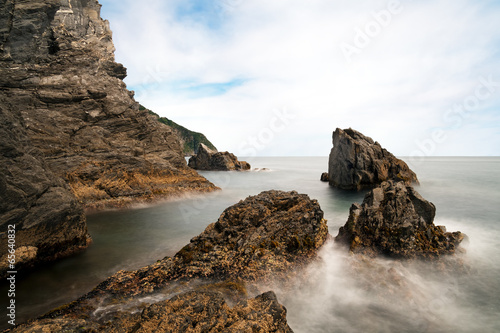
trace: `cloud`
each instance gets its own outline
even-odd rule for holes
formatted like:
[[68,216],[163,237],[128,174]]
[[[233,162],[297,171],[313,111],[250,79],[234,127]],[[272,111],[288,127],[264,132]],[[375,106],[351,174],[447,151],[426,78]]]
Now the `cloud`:
[[[500,85],[456,126],[451,130],[448,110],[473,94],[483,78],[492,77],[493,82],[500,82],[499,54],[500,8],[494,1],[475,2],[467,0],[405,1],[335,1],[321,0],[301,1],[227,0],[211,1],[173,0],[169,2],[154,0],[145,4],[129,0],[102,0],[104,18],[110,19],[116,48],[116,58],[128,68],[127,85],[135,91],[140,102],[160,114],[207,135],[219,149],[242,154],[251,138],[257,138],[269,128],[276,111],[284,109],[295,117],[256,150],[259,155],[327,155],[331,147],[331,133],[338,127],[353,127],[372,137],[396,155],[409,155],[419,149],[419,143],[432,137],[436,127],[448,133],[448,139],[438,143],[431,155],[499,155],[500,122],[491,123],[492,119],[498,120],[500,111]],[[345,45],[350,45],[351,53],[345,51]],[[487,141],[484,134],[492,135]]]

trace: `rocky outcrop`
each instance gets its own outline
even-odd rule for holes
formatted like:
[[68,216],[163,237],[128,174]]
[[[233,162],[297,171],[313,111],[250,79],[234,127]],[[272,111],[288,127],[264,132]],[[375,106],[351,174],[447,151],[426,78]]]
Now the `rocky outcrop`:
[[[192,324],[196,327],[206,327],[206,331],[217,331],[218,324],[227,325],[234,331],[289,332],[285,319],[286,310],[277,302],[275,295],[269,292],[262,293],[262,286],[266,287],[274,281],[288,281],[302,267],[311,262],[327,238],[328,229],[318,202],[295,192],[268,191],[241,201],[225,210],[216,222],[211,224],[173,257],[168,257],[153,264],[133,272],[119,272],[102,283],[91,292],[74,302],[47,315],[43,318],[20,327],[26,330],[43,327],[58,327],[68,324],[69,319],[99,331],[129,332],[140,327],[145,330],[160,325],[166,330],[176,331],[186,323]],[[152,300],[144,309],[144,301]],[[227,306],[231,304],[236,304],[232,309]]]
[[251,167],[250,164],[244,161],[238,161],[237,157],[233,154],[228,152],[217,152],[212,150],[202,143],[198,146],[197,154],[191,157],[188,164],[192,168],[198,170],[207,170],[228,171],[235,170],[237,171],[250,170]]
[[329,158],[329,181],[330,185],[343,189],[352,190],[360,190],[366,188],[371,188],[385,181],[390,180],[403,181],[406,185],[418,184],[418,180],[416,175],[408,166],[405,162],[397,158],[370,138],[350,128],[344,130],[337,128],[333,135],[333,146]]
[[324,182],[329,182],[329,174],[326,172],[325,172],[321,174],[320,180]]
[[3,109],[2,104],[2,97],[0,97],[0,239],[2,245],[0,249],[0,277],[4,277],[7,271],[22,271],[30,267],[65,256],[72,254],[86,247],[90,242],[83,210],[65,182],[50,171],[44,162],[42,155],[32,144],[26,133],[22,117],[19,112]]
[[402,182],[388,181],[373,189],[366,195],[362,204],[353,204],[350,209],[350,214],[348,220],[344,226],[340,228],[336,241],[347,244],[352,252],[370,255],[384,255],[401,258],[426,258],[431,259],[446,254],[454,254],[465,236],[460,232],[446,232],[445,226],[435,226],[433,222],[436,209],[432,203],[424,199],[413,187],[406,185]]
[[272,292],[267,292],[250,299],[244,300],[231,307],[227,303],[220,292],[206,291],[190,291],[182,293],[167,300],[145,306],[141,311],[134,313],[120,312],[109,315],[105,323],[101,323],[87,319],[68,319],[64,318],[50,319],[43,319],[27,325],[21,325],[10,332],[97,332],[121,333],[134,332],[240,332],[293,332],[286,322],[286,309],[277,300],[276,295]]
[[100,18],[100,4],[95,0],[29,0],[19,1],[7,0],[0,3],[0,89],[3,109],[21,114],[32,146],[38,148],[51,171],[67,181],[80,202],[89,207],[124,205],[131,202],[167,196],[186,191],[211,191],[214,186],[187,166],[178,138],[169,127],[161,123],[146,110],[142,110],[122,80],[126,75],[126,68],[114,61],[114,48],[109,23]]

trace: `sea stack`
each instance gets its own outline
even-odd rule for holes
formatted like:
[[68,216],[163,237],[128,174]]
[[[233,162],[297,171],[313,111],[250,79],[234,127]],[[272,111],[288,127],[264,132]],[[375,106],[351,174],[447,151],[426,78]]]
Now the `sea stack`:
[[406,185],[419,184],[416,174],[411,170],[405,162],[397,158],[385,149],[377,142],[355,130],[350,128],[344,130],[337,128],[333,135],[333,146],[329,158],[329,164],[328,177],[330,185],[341,189],[352,190],[360,190],[368,188],[372,188],[388,180],[403,181]]
[[352,252],[366,254],[371,256],[382,255],[399,258],[421,258],[432,259],[444,254],[454,254],[465,236],[460,232],[446,232],[445,226],[435,226],[433,222],[436,210],[435,205],[426,200],[412,187],[401,182],[387,181],[367,193],[361,205],[356,203],[351,206],[348,220],[344,226],[340,228],[336,241],[346,244]]
[[214,151],[209,148],[204,144],[200,143],[197,150],[197,154],[191,157],[188,164],[192,168],[198,170],[230,171],[239,171],[250,170],[251,167],[249,163],[245,161],[239,161],[235,155],[231,153],[227,152],[220,152]]

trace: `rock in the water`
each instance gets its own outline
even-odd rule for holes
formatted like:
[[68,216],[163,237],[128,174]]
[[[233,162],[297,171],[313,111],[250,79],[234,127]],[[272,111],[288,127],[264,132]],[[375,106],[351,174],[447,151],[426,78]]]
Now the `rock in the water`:
[[109,23],[100,17],[100,4],[95,0],[28,0],[20,2],[8,0],[0,2],[0,93],[4,110],[20,113],[24,120],[24,125],[32,146],[38,148],[52,172],[67,181],[81,203],[92,207],[122,205],[142,199],[147,200],[187,191],[214,191],[214,186],[186,165],[179,139],[168,126],[161,123],[146,110],[142,110],[122,80],[126,75],[126,69],[114,60],[114,47]]
[[344,130],[337,128],[333,135],[333,146],[329,158],[329,181],[330,185],[343,189],[352,190],[360,190],[366,188],[371,188],[387,180],[392,180],[403,181],[406,185],[418,184],[418,180],[416,175],[408,166],[405,162],[397,158],[385,149],[381,147],[379,143],[350,128]]
[[[296,192],[267,191],[241,201],[225,210],[217,221],[211,224],[173,257],[167,257],[151,265],[132,272],[120,271],[96,287],[93,291],[68,305],[52,312],[30,325],[58,325],[66,319],[86,320],[89,328],[107,324],[105,331],[111,330],[128,332],[131,327],[147,327],[169,322],[173,318],[182,318],[182,321],[193,322],[199,320],[209,326],[220,322],[236,330],[246,330],[252,327],[258,332],[279,331],[286,332],[285,312],[272,292],[248,299],[247,287],[251,287],[255,294],[262,293],[261,287],[272,281],[287,282],[302,268],[315,258],[318,250],[327,239],[328,229],[318,202]],[[119,310],[125,308],[130,312],[137,312],[139,304],[150,295],[165,297],[143,310],[142,314],[131,317]],[[217,317],[217,323],[206,317],[197,315],[205,312],[218,313],[209,304],[218,304],[217,308],[223,308],[222,317]],[[225,299],[239,304],[229,312],[219,295],[191,292],[206,291],[222,293]],[[189,292],[173,299],[180,290]],[[175,304],[179,304],[178,311],[171,307]],[[179,308],[185,308],[194,310],[183,312]],[[228,313],[228,319],[224,319],[224,313]]]
[[454,254],[465,236],[460,232],[447,233],[445,228],[441,226],[435,226],[433,222],[436,209],[432,203],[426,200],[412,187],[401,182],[388,181],[373,189],[366,195],[362,204],[355,204],[351,206],[349,218],[345,225],[340,228],[336,241],[346,243],[352,252],[373,255],[379,254],[402,258],[434,258],[444,254]]
[[[87,247],[90,241],[83,210],[65,182],[51,172],[45,163],[41,154],[32,144],[26,133],[22,117],[19,112],[3,109],[2,104],[2,97],[0,96],[0,241],[2,245],[0,249],[0,277],[4,277],[7,271],[21,271],[26,268],[72,254]],[[15,250],[15,258],[9,263],[9,250]]]
[[322,174],[320,178],[320,180],[324,182],[328,182],[329,180],[329,174],[326,172],[322,173]]
[[231,153],[227,152],[217,152],[212,150],[202,143],[201,142],[198,148],[197,154],[191,157],[188,164],[192,168],[198,170],[207,170],[228,171],[235,170],[237,171],[250,170],[251,167],[250,164],[244,161],[239,161],[235,155]]

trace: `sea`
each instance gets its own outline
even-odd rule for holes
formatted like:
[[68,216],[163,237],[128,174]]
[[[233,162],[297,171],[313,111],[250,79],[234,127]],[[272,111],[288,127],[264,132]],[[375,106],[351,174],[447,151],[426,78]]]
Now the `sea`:
[[[404,158],[419,177],[420,185],[415,188],[424,198],[434,203],[437,209],[435,225],[445,225],[448,231],[461,231],[467,235],[464,245],[466,252],[459,255],[459,260],[444,258],[442,263],[380,259],[361,259],[348,254],[346,248],[329,241],[321,250],[317,260],[308,267],[303,280],[297,282],[292,289],[275,288],[278,299],[287,309],[287,321],[295,332],[500,332],[500,157],[428,157],[413,161]],[[200,172],[222,190],[208,194],[190,195],[156,204],[139,206],[126,210],[111,210],[88,215],[88,228],[93,240],[92,245],[82,253],[45,266],[18,280],[16,284],[16,322],[20,323],[71,301],[91,290],[101,281],[120,270],[134,270],[174,254],[220,216],[224,209],[247,197],[270,189],[298,191],[318,200],[328,222],[330,234],[334,236],[347,220],[351,203],[362,202],[365,192],[352,192],[338,190],[319,180],[321,173],[328,170],[328,157],[254,157],[246,159],[252,164],[252,172]],[[2,282],[0,299],[7,300],[7,285]],[[0,328],[8,328],[7,317],[2,315]]]

